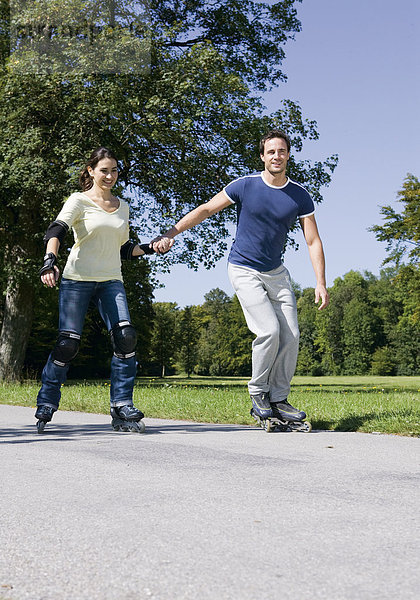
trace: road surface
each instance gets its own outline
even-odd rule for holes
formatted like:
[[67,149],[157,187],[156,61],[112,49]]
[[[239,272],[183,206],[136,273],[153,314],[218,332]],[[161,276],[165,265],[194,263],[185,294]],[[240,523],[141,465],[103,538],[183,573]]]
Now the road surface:
[[419,490],[418,465],[420,439],[394,436],[337,432],[269,433],[255,427],[146,419],[147,431],[144,435],[112,432],[109,416],[58,411],[42,436],[37,434],[32,408],[0,406],[1,503],[0,508],[0,600],[272,600],[377,600],[419,598],[418,529]]

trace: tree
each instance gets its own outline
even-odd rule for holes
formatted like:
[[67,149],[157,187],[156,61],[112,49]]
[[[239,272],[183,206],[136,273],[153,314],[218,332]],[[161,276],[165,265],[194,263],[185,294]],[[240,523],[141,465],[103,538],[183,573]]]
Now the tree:
[[197,361],[198,350],[197,345],[199,333],[197,318],[195,314],[195,307],[187,306],[180,313],[178,320],[178,359],[181,366],[189,378],[194,369]]
[[388,346],[384,346],[382,347],[378,347],[374,352],[372,356],[371,367],[371,374],[384,376],[389,375],[395,375],[395,356],[393,350]]
[[315,344],[320,361],[321,369],[323,375],[358,374],[366,373],[369,369],[371,354],[379,343],[380,319],[375,313],[369,299],[368,291],[370,282],[374,280],[370,275],[366,279],[360,272],[350,271],[341,278],[336,279],[330,291],[331,300],[328,310],[317,314],[315,322],[316,328]]
[[208,375],[242,375],[249,376],[251,372],[251,346],[254,335],[248,329],[242,309],[235,294],[231,299],[222,289],[216,288],[205,295],[205,303],[198,308],[197,319],[199,326],[198,352],[196,372]]
[[399,200],[403,205],[403,210],[399,213],[388,205],[382,207],[380,212],[384,215],[385,225],[375,225],[369,229],[376,233],[376,238],[380,241],[387,241],[387,247],[388,257],[384,262],[394,262],[397,266],[401,264],[403,258],[406,257],[411,264],[419,264],[420,256],[420,180],[411,174],[408,174],[403,185],[403,189],[398,194]]
[[393,328],[389,335],[392,346],[397,367],[397,375],[417,375],[420,371],[420,269],[415,264],[410,264],[400,268],[397,275],[394,280],[393,285],[395,298],[400,306],[400,311],[398,322]]
[[420,337],[420,188],[420,181],[415,176],[408,174],[403,184],[403,188],[398,194],[399,200],[403,205],[403,210],[399,213],[389,206],[382,206],[381,211],[385,219],[385,224],[373,226],[371,230],[375,232],[378,240],[387,242],[388,257],[384,260],[384,264],[391,262],[395,264],[396,271],[392,283],[395,299],[399,306],[398,320],[389,332],[389,337],[394,353],[394,359],[396,363],[397,374],[412,375],[419,373]]
[[297,300],[298,318],[300,334],[299,349],[298,359],[296,372],[300,375],[321,375],[320,356],[315,342],[317,334],[316,320],[319,313],[314,305],[314,292],[313,288],[306,288]]
[[198,367],[199,373],[213,375],[217,376],[226,374],[226,339],[229,335],[228,318],[230,300],[229,296],[222,290],[218,288],[214,288],[204,296],[205,301],[201,308],[201,322],[202,324],[198,350]]
[[364,298],[354,297],[350,301],[344,308],[343,321],[342,325],[343,331],[344,374],[352,375],[357,374],[368,374],[371,364],[371,356],[374,348],[375,340],[375,329],[376,323],[373,315],[368,303]]
[[150,347],[150,360],[158,364],[160,371],[160,376],[164,378],[169,369],[173,367],[174,362],[177,351],[177,342],[178,338],[177,329],[177,321],[179,309],[176,303],[161,302],[153,303],[153,326]]
[[248,329],[242,309],[238,299],[235,294],[229,304],[227,318],[225,326],[225,336],[226,342],[224,351],[226,370],[226,374],[230,375],[245,376],[250,377],[252,369],[251,354],[251,350],[254,334]]
[[338,375],[343,372],[344,358],[343,331],[342,326],[346,306],[358,292],[362,284],[363,278],[360,273],[351,271],[342,278],[337,278],[334,282],[334,284],[330,291],[330,304],[327,311],[323,311],[320,315],[316,317],[316,334],[314,342],[322,359],[321,360],[322,371],[324,375]]
[[[139,3],[115,1],[109,3],[55,0],[37,1],[10,15],[3,1],[0,14],[0,35],[9,37],[11,55],[7,58],[9,44],[1,45],[0,88],[0,177],[1,192],[0,235],[4,254],[2,269],[5,297],[0,345],[0,378],[19,378],[31,329],[34,298],[39,285],[37,271],[43,253],[42,234],[57,214],[64,198],[74,189],[77,172],[90,150],[99,145],[111,146],[122,158],[121,187],[115,191],[130,200],[138,231],[147,236],[164,229],[186,211],[207,199],[234,177],[258,166],[257,139],[271,126],[287,127],[295,150],[300,151],[304,139],[317,139],[316,122],[303,119],[299,105],[286,99],[275,114],[265,117],[260,99],[254,94],[285,78],[281,68],[285,44],[300,28],[293,0],[284,0],[272,4],[250,1],[225,0],[215,3],[197,0],[189,2],[151,1],[149,15],[138,9]],[[233,210],[225,210],[182,237],[184,241],[158,268],[180,260],[195,269],[200,263],[210,268],[226,249],[227,224],[235,218]],[[328,184],[337,159],[333,157],[313,165],[295,159],[290,162],[290,175],[306,183],[318,201],[321,187]],[[34,25],[31,31],[19,31],[20,21]],[[92,24],[88,31],[78,31],[80,20]]]

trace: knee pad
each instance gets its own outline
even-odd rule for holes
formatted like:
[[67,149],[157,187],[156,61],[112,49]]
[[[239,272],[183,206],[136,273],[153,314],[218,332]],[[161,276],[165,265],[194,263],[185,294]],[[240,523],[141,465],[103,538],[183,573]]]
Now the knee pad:
[[79,349],[81,336],[75,333],[63,331],[59,333],[59,336],[55,346],[52,352],[52,357],[53,361],[56,365],[64,367],[77,355]]
[[111,329],[110,333],[115,355],[119,358],[130,358],[135,356],[135,349],[137,341],[137,335],[135,330],[129,321],[122,321],[118,323]]

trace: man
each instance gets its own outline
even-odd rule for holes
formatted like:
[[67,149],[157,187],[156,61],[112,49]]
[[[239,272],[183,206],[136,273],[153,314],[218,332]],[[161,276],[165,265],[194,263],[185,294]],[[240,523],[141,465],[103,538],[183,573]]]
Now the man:
[[153,250],[162,253],[167,252],[174,243],[174,237],[234,203],[237,207],[237,232],[228,257],[228,275],[242,308],[248,327],[256,336],[252,345],[252,377],[248,385],[254,413],[263,419],[277,417],[290,421],[302,421],[306,415],[289,404],[287,400],[296,365],[299,341],[296,303],[289,274],[281,261],[288,231],[299,218],[316,278],[315,303],[320,303],[319,310],[323,309],[330,303],[326,287],[324,253],[314,214],[314,204],[308,192],[297,183],[290,180],[285,173],[290,154],[290,140],[286,133],[280,130],[271,130],[260,141],[260,156],[265,168],[262,172],[236,179],[210,200],[190,212],[162,236],[153,240]]

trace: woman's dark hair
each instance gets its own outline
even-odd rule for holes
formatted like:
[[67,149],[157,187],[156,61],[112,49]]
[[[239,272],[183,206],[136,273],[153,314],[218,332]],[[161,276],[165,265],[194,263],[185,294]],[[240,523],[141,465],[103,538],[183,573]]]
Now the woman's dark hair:
[[260,145],[259,149],[260,151],[260,155],[263,155],[264,153],[265,142],[270,139],[279,138],[283,139],[286,143],[288,151],[290,153],[291,143],[289,136],[282,130],[274,129],[270,131],[265,135],[264,135],[260,141]]
[[110,150],[104,147],[99,147],[93,151],[86,163],[86,164],[79,177],[79,183],[83,191],[87,191],[93,186],[93,182],[90,175],[89,176],[88,167],[94,169],[101,160],[105,158],[114,159],[118,165],[118,160],[114,153]]

